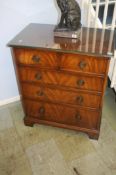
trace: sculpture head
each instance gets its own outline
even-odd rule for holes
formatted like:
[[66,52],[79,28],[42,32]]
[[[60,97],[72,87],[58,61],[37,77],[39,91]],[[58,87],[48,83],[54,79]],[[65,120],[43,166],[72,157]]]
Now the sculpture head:
[[74,31],[78,29],[79,27],[80,29],[81,23],[81,12],[80,8],[78,4],[75,0],[56,0],[59,7],[61,11],[61,16],[60,21],[57,27],[57,29],[63,30],[62,29]]

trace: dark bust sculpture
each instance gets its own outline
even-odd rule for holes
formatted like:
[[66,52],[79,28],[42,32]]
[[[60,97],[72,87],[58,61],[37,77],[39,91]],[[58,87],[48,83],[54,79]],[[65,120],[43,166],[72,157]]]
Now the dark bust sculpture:
[[55,30],[58,31],[74,31],[78,30],[79,27],[80,29],[81,23],[81,12],[80,8],[78,4],[75,0],[57,0],[57,3],[61,11],[61,16],[60,21]]

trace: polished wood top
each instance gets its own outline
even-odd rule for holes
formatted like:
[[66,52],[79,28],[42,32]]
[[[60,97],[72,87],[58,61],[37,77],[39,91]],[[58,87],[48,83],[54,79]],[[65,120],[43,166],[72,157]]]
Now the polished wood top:
[[55,25],[43,24],[37,24],[34,23],[30,24],[23,30],[12,40],[8,43],[8,46],[13,47],[23,47],[34,48],[38,48],[62,52],[66,52],[77,53],[88,55],[94,55],[99,56],[110,57],[114,55],[114,38],[115,32],[111,30],[104,29],[90,28],[82,27],[81,30],[80,37],[79,39],[75,39],[65,38],[54,37],[54,32]]

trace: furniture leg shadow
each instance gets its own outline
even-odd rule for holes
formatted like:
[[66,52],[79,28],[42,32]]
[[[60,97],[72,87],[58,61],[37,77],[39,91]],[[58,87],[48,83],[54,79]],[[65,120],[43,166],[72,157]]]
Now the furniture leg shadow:
[[99,138],[99,133],[88,133],[89,138],[91,139],[98,140]]
[[26,117],[25,116],[24,121],[25,126],[28,126],[33,127],[34,126],[34,122],[30,121],[29,118],[30,117]]

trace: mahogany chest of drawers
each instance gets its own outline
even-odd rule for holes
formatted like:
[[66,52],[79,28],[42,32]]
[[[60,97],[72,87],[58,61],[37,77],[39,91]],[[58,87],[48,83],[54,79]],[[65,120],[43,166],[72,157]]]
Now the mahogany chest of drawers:
[[65,128],[71,129],[84,132],[88,134],[90,138],[98,139],[99,136],[101,119],[103,102],[103,98],[107,80],[107,76],[109,64],[109,59],[113,54],[113,39],[111,31],[105,30],[103,36],[103,31],[100,29],[96,29],[82,28],[81,32],[80,39],[54,38],[53,32],[55,25],[30,24],[20,33],[8,44],[12,49],[13,58],[17,79],[20,94],[25,114],[24,121],[25,125],[32,126],[36,123],[41,124],[45,124]]

